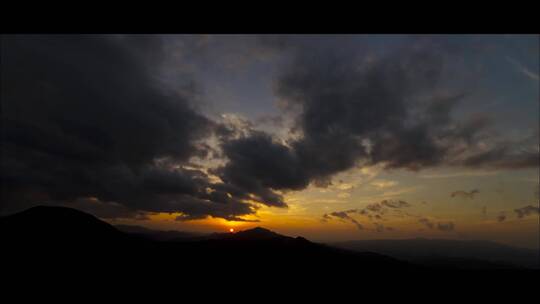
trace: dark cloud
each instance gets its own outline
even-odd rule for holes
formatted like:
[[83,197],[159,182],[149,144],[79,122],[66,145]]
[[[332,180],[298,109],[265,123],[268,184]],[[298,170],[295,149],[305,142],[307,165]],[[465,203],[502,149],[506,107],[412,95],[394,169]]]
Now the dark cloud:
[[[374,163],[388,160],[394,149],[400,150],[401,158],[388,166],[399,166],[398,163],[430,161],[425,157],[421,159],[406,155],[402,147],[388,143],[395,143],[394,131],[403,130],[402,125],[407,115],[407,106],[405,102],[412,92],[427,87],[431,87],[440,72],[440,58],[426,54],[420,62],[419,54],[408,54],[412,56],[389,57],[371,64],[361,65],[360,58],[346,51],[322,48],[309,51],[303,50],[283,72],[278,80],[277,93],[294,105],[300,106],[302,110],[297,122],[304,136],[302,140],[295,143],[294,147],[303,158],[310,161],[306,164],[314,177],[330,175],[350,168],[362,157]],[[409,137],[405,141],[413,140],[422,143],[424,134],[417,127],[409,130],[400,132],[399,137]],[[373,146],[372,151],[366,148],[361,140],[369,140]],[[387,141],[380,143],[385,136]]]
[[103,219],[118,219],[127,218],[139,220],[149,220],[150,213],[146,212],[137,211],[115,202],[100,201],[100,200],[94,197],[82,197],[72,201],[50,201],[45,203],[53,205],[61,205],[82,210]]
[[330,215],[326,214],[325,213],[322,217],[321,221],[324,223],[325,223],[331,219]]
[[[252,132],[239,139],[225,140],[224,155],[230,161],[219,170],[219,175],[229,182],[253,192],[303,189],[310,183],[319,186],[326,186],[334,174],[351,168],[358,164],[384,164],[387,169],[404,168],[415,170],[440,165],[516,168],[538,166],[538,151],[531,149],[530,142],[498,142],[479,148],[477,143],[488,136],[492,120],[484,114],[473,114],[466,117],[454,113],[456,108],[470,93],[466,84],[450,86],[458,78],[454,73],[455,50],[449,50],[443,45],[429,42],[429,39],[412,39],[407,46],[377,55],[358,47],[350,37],[342,36],[310,37],[288,36],[284,37],[266,36],[262,43],[290,55],[278,74],[275,84],[275,92],[285,105],[286,113],[296,113],[295,125],[290,131],[299,135],[285,143],[279,142],[260,132]],[[275,195],[276,201],[270,204],[282,205],[279,195]]]
[[378,213],[383,211],[383,207],[382,204],[378,203],[373,203],[368,205],[363,209],[360,211],[369,211],[374,213]]
[[460,190],[452,192],[450,195],[452,198],[457,197],[459,197],[467,199],[474,199],[475,195],[479,193],[479,191],[478,189],[474,189],[470,191],[466,191]]
[[381,203],[381,205],[391,208],[395,208],[410,207],[410,204],[406,202],[401,200],[395,201],[383,200]]
[[[282,191],[305,189],[310,183],[322,186],[329,184],[333,175],[361,164],[385,164],[386,168],[405,168],[415,170],[442,164],[476,167],[519,168],[538,165],[538,151],[530,148],[537,136],[520,141],[502,141],[488,144],[478,151],[475,143],[484,137],[491,120],[481,115],[457,116],[454,111],[467,95],[466,90],[443,87],[448,68],[452,66],[449,52],[442,47],[414,40],[408,46],[379,54],[372,54],[357,47],[350,36],[303,37],[293,36],[263,38],[261,44],[287,54],[275,80],[275,93],[286,105],[284,109],[295,110],[295,136],[286,143],[255,129],[250,121],[233,126],[212,121],[195,110],[197,88],[189,78],[182,90],[165,90],[155,74],[166,61],[162,36],[119,35],[103,36],[1,36],[2,75],[1,184],[4,213],[37,203],[52,202],[62,204],[86,198],[96,198],[105,204],[118,204],[128,209],[121,214],[144,212],[181,212],[180,221],[211,216],[237,220],[256,211],[253,201],[275,207],[286,207]],[[214,170],[186,169],[192,158],[224,158],[225,163]],[[403,206],[388,203],[357,211],[379,220],[387,210]],[[218,137],[218,147],[212,147],[201,141],[214,133]],[[206,43],[202,37],[192,41],[193,46]],[[224,182],[216,182],[209,174],[216,174]],[[199,53],[197,46],[190,53]]]
[[379,232],[396,230],[391,227],[386,227],[378,221],[385,220],[384,215],[391,211],[394,216],[406,216],[410,214],[401,212],[400,208],[410,207],[411,205],[405,201],[399,200],[395,201],[391,200],[384,200],[380,202],[369,204],[364,209],[351,209],[343,211],[337,211],[322,215],[322,222],[326,222],[334,218],[348,221],[356,225],[359,230],[367,230],[359,221],[350,216],[351,214],[355,214],[363,216],[370,220],[374,227],[373,231]]
[[[520,208],[517,208],[513,210],[517,217],[517,218],[521,219],[528,216],[532,215],[536,215],[540,214],[540,208],[532,205],[528,205]],[[497,217],[497,222],[501,222],[505,221],[508,217],[507,213],[509,212],[507,211],[501,211]]]
[[249,192],[257,195],[261,201],[274,206],[284,206],[283,197],[270,189],[302,189],[307,186],[309,180],[306,174],[299,165],[299,159],[295,152],[284,145],[276,142],[267,134],[260,132],[253,132],[250,136],[237,139],[229,140],[224,142],[222,148],[223,152],[229,160],[226,166],[219,168],[215,172],[224,182],[236,185]]
[[520,208],[516,209],[514,209],[514,211],[519,219],[530,215],[540,214],[540,208],[530,205]]
[[455,225],[454,223],[450,221],[444,222],[435,222],[431,220],[428,218],[423,217],[418,220],[419,224],[420,223],[430,230],[435,229],[445,232],[450,232],[455,230]]
[[441,222],[437,223],[437,229],[441,231],[448,232],[454,231],[455,226],[453,222]]
[[[173,93],[162,90],[154,77],[164,55],[160,36],[42,36],[2,36],[1,51],[2,63],[1,94],[2,106],[1,155],[2,212],[6,213],[37,204],[61,204],[84,209],[104,218],[133,216],[137,217],[141,212],[181,212],[183,219],[193,219],[211,216],[239,220],[239,216],[253,213],[257,207],[245,202],[251,195],[236,186],[210,182],[209,176],[203,171],[183,169],[180,165],[188,164],[193,157],[206,157],[208,147],[200,142],[216,128],[216,124],[194,110],[192,99],[196,92]],[[259,190],[261,197],[272,205],[276,201],[272,193]],[[82,201],[89,198],[96,198],[96,202]]]
[[426,226],[427,228],[432,229],[435,227],[435,224],[430,220],[426,218],[421,218],[417,221],[422,224]]
[[388,227],[383,224],[379,223],[374,223],[374,231],[377,232],[391,231],[395,231],[395,228],[391,227]]
[[356,211],[360,214],[366,216],[370,219],[383,219],[381,218],[390,211],[393,215],[403,216],[404,215],[409,215],[398,209],[410,207],[412,205],[407,202],[400,200],[383,200],[380,202],[368,204],[365,208]]
[[538,167],[540,164],[538,151],[533,150],[528,147],[518,153],[514,152],[520,143],[516,142],[517,143],[506,143],[484,152],[479,153],[464,160],[463,165],[471,167],[484,167],[502,169],[520,169],[525,168]]
[[333,212],[329,215],[327,214],[323,215],[323,219],[326,221],[331,218],[330,217],[330,216],[351,222],[352,223],[356,226],[358,230],[364,230],[364,229],[363,225],[349,215],[349,214],[358,212],[357,211],[356,209],[352,209],[350,210]]

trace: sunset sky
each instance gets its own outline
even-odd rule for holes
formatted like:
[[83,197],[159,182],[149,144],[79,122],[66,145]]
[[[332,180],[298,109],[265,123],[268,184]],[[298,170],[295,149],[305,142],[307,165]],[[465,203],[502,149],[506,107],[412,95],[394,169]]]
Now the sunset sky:
[[17,36],[3,35],[1,47],[1,173],[2,195],[0,214],[9,214],[37,205],[63,205],[86,211],[113,224],[139,225],[155,229],[206,232],[239,230],[260,226],[285,234],[326,242],[361,239],[434,238],[491,240],[524,247],[539,248],[539,35],[193,35]]

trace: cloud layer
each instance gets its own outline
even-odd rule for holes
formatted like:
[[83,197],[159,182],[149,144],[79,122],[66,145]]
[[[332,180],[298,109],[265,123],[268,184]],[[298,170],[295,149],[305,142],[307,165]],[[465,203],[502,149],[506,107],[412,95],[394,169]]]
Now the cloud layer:
[[[522,140],[494,139],[488,128],[494,122],[484,115],[456,115],[454,111],[467,95],[467,90],[447,87],[447,74],[452,65],[452,53],[443,47],[412,40],[409,47],[373,54],[348,47],[348,38],[329,36],[325,38],[270,37],[249,41],[259,49],[269,49],[285,58],[274,76],[274,94],[282,103],[283,115],[291,116],[294,124],[286,141],[256,129],[253,122],[229,124],[208,118],[198,110],[196,85],[188,85],[176,90],[165,90],[157,74],[169,51],[162,36],[60,36],[1,36],[2,86],[1,174],[3,214],[37,204],[62,204],[81,207],[106,217],[139,217],[146,212],[179,212],[178,220],[198,219],[210,216],[233,220],[244,220],[242,216],[254,214],[260,205],[286,208],[283,192],[304,189],[311,183],[326,187],[333,175],[360,165],[382,164],[387,169],[405,169],[416,170],[441,165],[481,168],[518,168],[538,166],[538,151],[530,148],[538,139],[534,135]],[[362,210],[375,219],[380,211],[407,207],[405,202],[386,201]],[[219,162],[213,167],[196,166],[193,159]],[[327,215],[351,221],[361,228],[345,213]],[[193,84],[194,80],[187,77],[182,83]],[[208,144],[214,138],[214,147]]]
[[[444,48],[431,45],[416,44],[367,60],[368,55],[343,48],[330,44],[321,45],[305,39],[292,40],[288,38],[265,41],[291,55],[290,59],[279,72],[275,84],[275,91],[288,113],[295,113],[294,135],[286,142],[276,140],[270,135],[259,131],[246,134],[242,137],[225,143],[224,155],[230,161],[220,169],[220,174],[230,182],[252,191],[299,190],[311,183],[321,186],[327,185],[334,174],[362,165],[384,164],[386,169],[404,169],[417,170],[440,165],[478,168],[502,168],[511,169],[538,166],[538,151],[535,147],[536,137],[532,136],[524,140],[504,140],[493,136],[489,128],[493,123],[488,116],[478,113],[463,118],[452,113],[468,93],[464,88],[452,89],[448,87],[448,71],[452,65],[452,54]],[[283,203],[279,194],[273,196],[263,193],[275,206]]]
[[[65,204],[89,210],[104,217],[125,216],[141,211],[150,212],[181,212],[183,220],[210,216],[236,220],[239,216],[253,213],[256,207],[243,201],[250,195],[232,185],[211,183],[207,174],[200,170],[183,168],[194,157],[204,158],[209,150],[200,142],[216,129],[216,123],[195,111],[191,102],[194,92],[179,94],[169,94],[160,89],[152,74],[163,56],[163,48],[159,36],[146,37],[142,36],[2,36],[2,143],[1,178],[4,213],[35,204]],[[111,206],[120,206],[111,213],[103,213],[102,210],[111,210]]]
[[[407,202],[400,200],[383,200],[380,202],[372,203],[361,209],[353,209],[342,211],[337,211],[325,214],[322,217],[322,221],[326,222],[333,219],[339,219],[353,223],[360,230],[370,230],[378,232],[391,231],[396,229],[392,227],[387,227],[381,222],[386,220],[388,216],[394,216],[401,217],[406,216],[417,217],[406,212],[400,209],[412,206]],[[358,215],[368,220],[372,224],[373,228],[371,229],[367,228],[356,219],[350,215]]]

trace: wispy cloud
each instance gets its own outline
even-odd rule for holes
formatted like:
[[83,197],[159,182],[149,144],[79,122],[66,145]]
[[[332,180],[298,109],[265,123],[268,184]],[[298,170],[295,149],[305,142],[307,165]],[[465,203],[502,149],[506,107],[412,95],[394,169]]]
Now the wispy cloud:
[[[535,215],[540,215],[540,208],[532,205],[528,205],[520,208],[517,208],[513,210],[516,215],[517,219],[521,219],[528,216]],[[502,222],[508,219],[508,211],[501,211],[497,217],[497,222]]]
[[350,193],[344,192],[342,193],[340,193],[336,196],[339,198],[344,198],[342,199],[346,198],[348,198],[352,195]]
[[[359,209],[352,209],[341,211],[337,211],[324,214],[321,219],[322,222],[327,222],[333,218],[353,223],[359,230],[363,230],[379,232],[390,231],[395,231],[396,228],[384,226],[380,221],[384,221],[386,216],[393,215],[399,217],[405,216],[410,214],[398,209],[411,207],[411,204],[405,201],[399,200],[382,200],[384,201],[368,204],[365,208]],[[374,228],[370,229],[365,227],[356,219],[350,215],[359,215],[370,221]]]
[[455,227],[455,224],[452,222],[448,222],[442,223],[444,222],[439,222],[437,225],[437,229],[441,231],[448,232],[454,231]]
[[387,188],[392,187],[398,184],[396,181],[386,180],[376,180],[370,183],[370,184],[378,188]]
[[472,190],[467,192],[462,190],[452,192],[451,195],[452,198],[457,197],[459,197],[469,199],[474,199],[474,197],[479,191],[478,189],[474,189]]
[[475,177],[490,176],[497,175],[499,171],[478,171],[476,172],[464,172],[448,173],[434,174],[430,174],[420,175],[421,178],[444,178],[465,177]]
[[436,229],[443,232],[451,232],[455,230],[455,223],[452,221],[440,222],[436,222],[428,218],[424,217],[418,220],[419,223],[423,225],[427,228],[433,230],[431,229]]
[[380,197],[382,198],[398,196],[404,194],[408,193],[412,193],[418,191],[418,189],[422,188],[422,186],[414,186],[410,187],[407,187],[395,190],[396,191],[387,191],[383,193]]
[[520,208],[516,209],[514,209],[514,211],[517,215],[518,218],[522,218],[526,216],[537,214],[540,214],[540,208],[530,205]]
[[333,212],[329,214],[324,214],[322,218],[322,222],[326,222],[332,218],[332,217],[336,218],[353,223],[357,228],[358,230],[362,230],[364,229],[363,225],[349,215],[349,214],[354,213],[358,212],[357,211],[356,209],[351,209],[353,210],[339,211]]
[[518,70],[529,78],[533,80],[538,81],[540,80],[540,78],[538,74],[532,71],[523,65],[515,59],[511,57],[507,56],[506,58],[511,64],[515,66]]

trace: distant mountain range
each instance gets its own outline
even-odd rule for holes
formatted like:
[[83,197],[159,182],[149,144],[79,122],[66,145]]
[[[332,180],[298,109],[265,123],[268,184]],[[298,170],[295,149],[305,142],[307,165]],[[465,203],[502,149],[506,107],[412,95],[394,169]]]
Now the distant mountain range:
[[[0,218],[0,243],[3,249],[2,259],[6,265],[14,265],[31,269],[46,267],[69,269],[72,265],[77,265],[77,271],[84,269],[91,271],[114,271],[161,269],[182,273],[211,271],[234,272],[251,271],[311,275],[353,273],[371,274],[422,272],[445,269],[517,269],[530,266],[530,252],[488,242],[471,242],[432,240],[360,241],[340,243],[331,246],[315,243],[301,237],[287,237],[260,227],[235,233],[217,233],[205,235],[172,231],[158,231],[136,226],[113,226],[83,212],[63,207],[35,207],[20,213]],[[508,261],[519,262],[511,265]]]
[[[452,269],[463,269],[478,268],[482,269],[523,267],[528,268],[539,268],[540,253],[536,250],[514,247],[489,241],[477,240],[457,240],[416,238],[414,239],[363,240],[340,242],[328,244],[335,247],[360,252],[371,252],[430,267]],[[180,242],[191,241],[226,239],[242,239],[246,240],[279,238],[283,236],[261,227],[235,233],[220,233],[206,234],[176,231],[164,231],[154,230],[139,226],[117,225],[118,229],[125,232],[141,235],[155,240]],[[304,239],[300,237],[296,239]]]
[[[225,239],[236,240],[267,240],[283,238],[286,237],[267,229],[261,227],[257,227],[250,229],[233,233],[213,233],[209,234],[171,230],[165,231],[159,230],[155,230],[140,226],[132,225],[114,225],[117,229],[126,233],[137,235],[159,241],[182,242],[192,241],[213,240],[221,240]],[[302,239],[300,236],[298,239]]]
[[481,268],[501,268],[512,267],[539,268],[540,262],[539,250],[537,250],[513,247],[489,241],[477,240],[455,240],[415,238],[417,239],[383,240],[363,240],[334,243],[331,245],[341,248],[363,252],[369,251],[385,255],[423,265],[447,268],[468,268],[481,266]]
[[158,241],[166,241],[185,240],[199,238],[206,236],[206,234],[201,233],[189,232],[173,230],[156,230],[147,228],[142,226],[132,225],[115,225],[114,227],[123,232],[127,233],[141,236],[149,238]]

